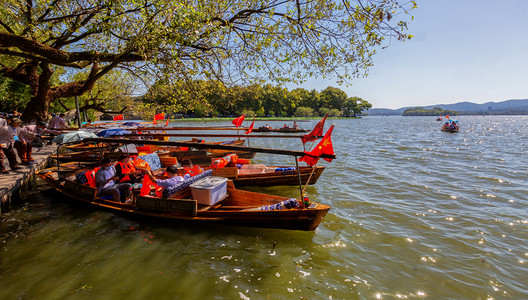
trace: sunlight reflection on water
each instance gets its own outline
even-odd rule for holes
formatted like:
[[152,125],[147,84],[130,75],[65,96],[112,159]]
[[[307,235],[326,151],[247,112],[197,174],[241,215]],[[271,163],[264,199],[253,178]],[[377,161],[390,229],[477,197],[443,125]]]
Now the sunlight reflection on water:
[[[37,297],[52,298],[144,298],[277,299],[304,298],[308,299],[407,298],[524,298],[528,293],[524,278],[528,278],[526,243],[528,228],[526,181],[528,157],[522,154],[528,149],[528,117],[459,116],[461,131],[455,134],[440,132],[440,124],[431,117],[368,117],[357,120],[328,120],[337,124],[332,138],[338,159],[331,163],[321,162],[328,167],[316,185],[307,189],[311,200],[331,205],[332,209],[315,232],[303,232],[202,225],[161,224],[134,220],[86,206],[69,204],[67,200],[41,187],[32,193],[27,204],[4,215],[1,222],[0,299]],[[288,149],[302,149],[300,141],[252,140],[250,145]],[[258,154],[256,163],[293,164],[293,158]],[[298,187],[250,188],[291,197],[297,197]],[[311,128],[317,121],[301,124]]]

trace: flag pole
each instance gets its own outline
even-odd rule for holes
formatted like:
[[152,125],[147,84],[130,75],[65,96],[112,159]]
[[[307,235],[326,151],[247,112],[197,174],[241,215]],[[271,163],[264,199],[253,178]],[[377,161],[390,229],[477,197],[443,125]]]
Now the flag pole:
[[309,183],[316,168],[318,164],[318,162],[316,162],[316,163],[312,168],[312,170],[304,187],[302,191],[302,193],[303,195]]
[[299,166],[298,163],[298,158],[296,155],[295,158],[297,172],[299,183],[300,199],[303,204],[304,207],[307,208],[304,202],[303,193],[304,192],[302,188],[302,183]]

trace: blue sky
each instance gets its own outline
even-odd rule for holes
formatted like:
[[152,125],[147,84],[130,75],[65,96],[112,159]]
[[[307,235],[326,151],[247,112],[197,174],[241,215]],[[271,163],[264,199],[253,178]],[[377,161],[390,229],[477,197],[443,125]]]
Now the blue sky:
[[374,64],[367,78],[355,79],[351,87],[339,86],[331,80],[313,80],[300,87],[321,90],[329,86],[338,87],[346,92],[348,96],[358,96],[372,103],[374,108],[398,108],[408,106],[421,106],[454,103],[464,101],[480,103],[513,99],[528,99],[528,0],[418,0],[418,8],[412,11],[415,19],[410,23],[409,32],[414,38],[404,43],[394,42],[388,48],[378,51],[374,58]]

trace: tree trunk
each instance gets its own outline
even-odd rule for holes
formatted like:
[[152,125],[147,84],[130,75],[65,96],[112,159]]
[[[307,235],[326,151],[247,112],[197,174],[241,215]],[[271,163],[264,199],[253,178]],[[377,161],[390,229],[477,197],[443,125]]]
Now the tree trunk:
[[22,115],[22,119],[26,124],[35,121],[37,122],[42,121],[47,121],[48,110],[50,102],[47,95],[36,95],[31,98],[31,101],[27,105]]
[[[34,92],[22,115],[22,119],[25,123],[29,123],[33,121],[39,122],[40,121],[47,120],[47,116],[49,105],[53,100],[50,94],[50,81],[53,71],[49,68],[49,64],[43,61],[40,65],[41,73],[38,77],[38,85],[35,81],[35,77],[30,84]],[[34,70],[34,75],[36,75],[36,70]]]

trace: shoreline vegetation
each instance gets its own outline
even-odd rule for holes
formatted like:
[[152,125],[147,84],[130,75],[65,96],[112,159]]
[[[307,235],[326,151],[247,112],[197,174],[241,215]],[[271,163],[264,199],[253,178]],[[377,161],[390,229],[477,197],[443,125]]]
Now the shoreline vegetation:
[[413,107],[415,108],[410,108],[405,110],[402,114],[402,116],[443,116],[450,115],[454,116],[458,115],[458,112],[453,110],[444,110],[443,108],[439,107],[435,107],[431,109],[426,109],[422,107]]
[[[260,121],[273,122],[291,122],[295,121],[300,122],[305,122],[316,121],[321,119],[321,117],[295,117],[259,117],[255,118],[256,122]],[[200,118],[196,117],[188,117],[184,118],[169,118],[170,122],[201,122],[226,121],[230,123],[235,117],[204,117]],[[361,119],[363,116],[349,117],[330,117],[330,116],[326,118],[329,119],[335,120],[342,119]],[[248,117],[243,121],[250,123],[254,120],[253,119]],[[123,121],[128,121],[139,120],[141,119],[132,119]],[[111,120],[100,120],[101,122],[108,121],[113,121]]]

